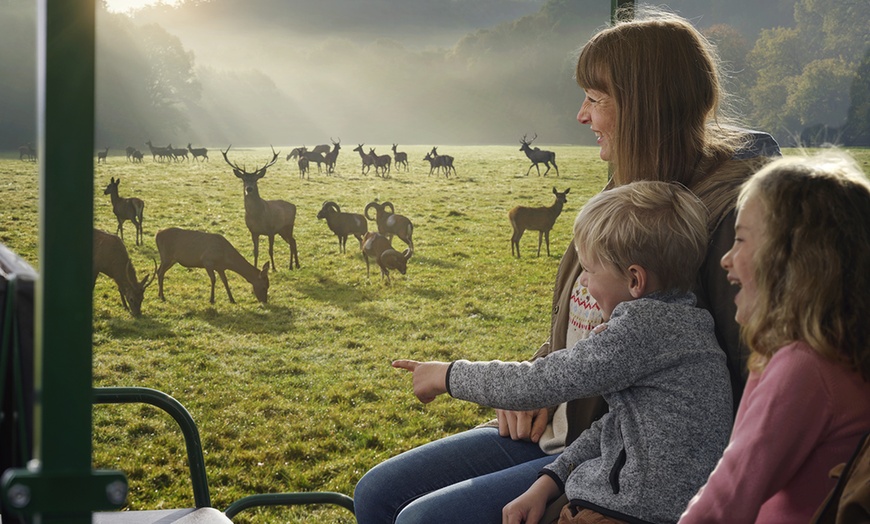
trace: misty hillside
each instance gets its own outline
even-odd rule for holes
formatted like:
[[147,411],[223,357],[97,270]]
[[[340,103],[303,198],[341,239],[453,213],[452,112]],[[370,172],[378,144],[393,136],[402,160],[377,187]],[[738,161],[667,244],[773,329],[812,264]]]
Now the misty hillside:
[[[573,80],[573,63],[580,46],[609,19],[609,3],[598,0],[436,0],[418,3],[404,0],[319,0],[286,2],[279,0],[188,0],[176,8],[163,4],[120,15],[97,7],[97,146],[121,149],[130,143],[142,147],[149,138],[156,144],[207,146],[326,143],[331,136],[345,143],[469,144],[514,144],[524,134],[538,133],[540,143],[592,144],[592,134],[574,120],[583,95]],[[804,88],[818,98],[831,90],[830,103],[815,114],[808,114],[798,95],[794,102],[761,97],[803,85],[794,78],[758,75],[754,63],[767,64],[782,32],[805,32],[795,22],[795,9],[822,18],[824,10],[838,13],[841,23],[859,24],[867,9],[859,0],[843,0],[850,14],[805,0],[748,1],[674,0],[668,6],[691,19],[717,43],[733,75],[726,81],[730,90],[743,96],[734,103],[751,125],[773,131],[786,140],[810,127],[841,136],[861,112],[843,91],[856,93],[855,53],[830,72],[826,86],[810,83]],[[27,34],[35,13],[32,1],[10,0],[0,23],[0,148],[14,148],[34,138],[35,36]],[[856,40],[856,50],[867,48],[858,32],[827,23],[815,25]],[[786,103],[794,103],[792,114],[782,110]],[[756,82],[771,83],[759,91]],[[817,58],[808,52],[806,62]]]

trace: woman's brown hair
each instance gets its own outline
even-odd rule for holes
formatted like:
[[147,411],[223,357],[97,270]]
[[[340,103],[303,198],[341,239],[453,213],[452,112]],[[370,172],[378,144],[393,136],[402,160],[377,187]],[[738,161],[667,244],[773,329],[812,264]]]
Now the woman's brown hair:
[[620,22],[597,33],[581,50],[576,67],[576,81],[582,88],[603,91],[616,101],[615,149],[612,157],[613,185],[621,185],[635,180],[641,172],[646,180],[676,181],[692,189],[698,180],[732,156],[744,139],[740,133],[720,125],[725,121],[720,109],[724,94],[719,80],[718,59],[712,44],[684,18],[651,8],[635,11],[633,20]]
[[843,363],[870,381],[870,182],[853,159],[844,154],[830,152],[818,156],[783,158],[770,163],[746,182],[738,198],[738,207],[749,199],[758,199],[763,215],[763,240],[754,257],[755,277],[758,293],[751,317],[742,327],[742,334],[751,351],[749,369],[760,372],[779,348],[794,341],[804,341],[826,358]]

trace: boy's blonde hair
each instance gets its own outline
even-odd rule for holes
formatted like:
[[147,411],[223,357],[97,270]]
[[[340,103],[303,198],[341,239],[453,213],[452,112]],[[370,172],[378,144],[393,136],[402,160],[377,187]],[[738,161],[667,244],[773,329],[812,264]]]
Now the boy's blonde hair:
[[751,351],[749,370],[761,371],[779,348],[794,341],[802,340],[825,357],[843,363],[870,381],[870,182],[853,159],[842,152],[829,152],[815,156],[782,158],[767,165],[745,183],[738,199],[739,207],[752,198],[758,199],[762,210],[763,240],[754,255],[754,272],[758,295],[751,317],[741,328],[744,339]]
[[703,203],[685,187],[675,183],[651,181],[640,181],[612,188],[597,194],[584,205],[574,223],[574,242],[578,251],[610,265],[625,275],[630,265],[637,264],[657,276],[663,290],[676,289],[687,291],[693,287],[697,272],[705,257],[708,245],[707,210]]

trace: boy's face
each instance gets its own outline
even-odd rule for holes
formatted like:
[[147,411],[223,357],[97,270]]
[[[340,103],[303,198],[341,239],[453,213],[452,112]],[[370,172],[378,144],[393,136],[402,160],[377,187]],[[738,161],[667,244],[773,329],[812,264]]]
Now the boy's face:
[[754,279],[754,256],[763,239],[764,229],[764,216],[761,202],[755,197],[749,197],[738,211],[735,226],[735,238],[733,246],[722,258],[721,265],[727,272],[727,278],[730,283],[740,288],[734,300],[737,307],[735,318],[739,324],[745,324],[751,316],[757,297],[757,288]]
[[580,276],[580,284],[587,288],[590,294],[597,302],[602,312],[604,322],[609,321],[613,310],[619,303],[635,299],[630,292],[631,279],[614,268],[610,264],[604,263],[587,253],[579,252],[579,258],[583,269]]

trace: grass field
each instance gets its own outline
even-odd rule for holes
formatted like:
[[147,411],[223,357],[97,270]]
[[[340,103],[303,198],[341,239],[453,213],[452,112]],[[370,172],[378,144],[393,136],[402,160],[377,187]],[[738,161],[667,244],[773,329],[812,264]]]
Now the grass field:
[[[412,170],[387,177],[361,176],[359,158],[350,143],[343,145],[334,177],[313,171],[310,179],[300,180],[295,163],[283,160],[290,147],[281,147],[282,157],[259,183],[261,197],[291,201],[297,205],[296,235],[302,269],[288,271],[289,246],[277,238],[268,305],[258,304],[248,283],[234,272],[228,275],[237,304],[231,304],[218,281],[215,305],[208,304],[209,280],[204,270],[173,267],[165,277],[166,302],[158,301],[156,283],[146,291],[142,318],[134,319],[122,308],[114,282],[100,276],[94,289],[94,385],[146,386],[165,391],[184,403],[197,421],[202,436],[213,505],[221,509],[242,496],[256,493],[328,490],[352,495],[354,484],[368,468],[390,456],[430,440],[466,429],[492,416],[491,410],[444,398],[424,407],[411,395],[410,377],[389,367],[391,359],[525,359],[547,336],[553,280],[559,258],[570,240],[573,219],[582,204],[606,183],[606,167],[593,148],[555,147],[561,176],[525,176],[529,163],[516,146],[480,147],[439,146],[439,152],[456,157],[457,177],[429,176],[423,157],[430,146],[399,147],[408,153]],[[161,228],[177,226],[223,234],[251,262],[254,253],[245,223],[241,183],[214,149],[209,163],[129,163],[114,154],[94,174],[95,226],[113,233],[117,224],[104,189],[111,177],[121,178],[120,194],[145,199],[145,246],[135,247],[132,224],[125,227],[128,250],[141,277],[158,257],[153,235]],[[193,504],[181,435],[167,415],[145,406],[99,406],[95,408],[95,467],[123,469],[130,482],[129,509],[173,508]],[[405,276],[394,273],[391,287],[381,281],[376,265],[367,279],[365,265],[352,237],[346,254],[339,254],[336,238],[316,215],[325,200],[337,201],[343,210],[361,213],[367,203],[389,201],[415,224],[415,252]],[[0,241],[38,268],[38,166],[9,157],[0,158]],[[528,231],[522,242],[523,258],[511,257],[508,210],[515,205],[551,205],[553,188],[571,188],[566,207],[550,235],[551,255],[535,256],[537,234]],[[344,509],[309,507],[245,511],[237,522],[354,522]],[[270,160],[269,148],[231,150],[231,159],[251,169]],[[856,149],[855,154],[868,172],[869,151]],[[266,238],[261,239],[259,265],[269,259]],[[390,146],[376,145],[382,155]]]

